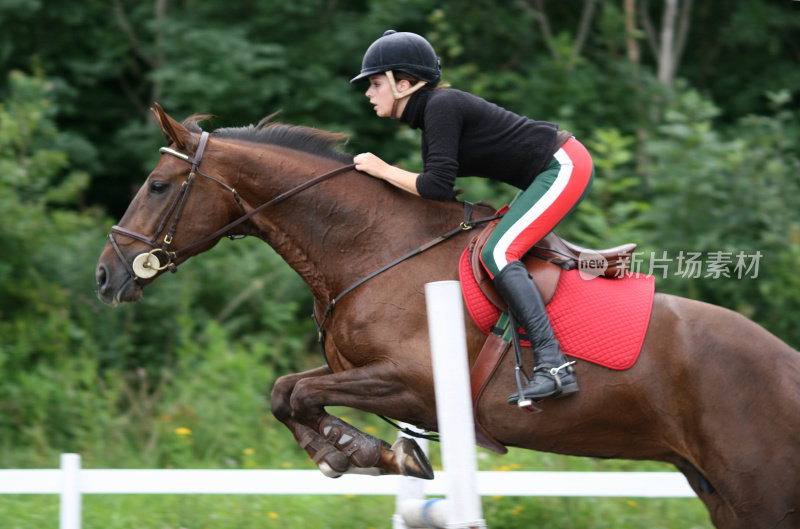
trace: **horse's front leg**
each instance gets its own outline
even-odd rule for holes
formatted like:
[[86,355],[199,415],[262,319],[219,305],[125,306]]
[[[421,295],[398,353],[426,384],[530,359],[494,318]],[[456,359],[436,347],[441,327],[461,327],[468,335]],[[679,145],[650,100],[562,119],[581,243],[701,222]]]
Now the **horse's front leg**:
[[415,441],[402,437],[392,446],[382,440],[365,433],[326,412],[324,406],[345,406],[373,413],[401,418],[425,417],[430,412],[429,401],[409,390],[410,383],[401,380],[397,375],[396,367],[375,363],[367,366],[340,372],[302,378],[295,383],[290,400],[292,419],[318,433],[348,459],[356,468],[349,471],[372,473],[408,475],[432,480],[433,473],[430,463]]
[[330,375],[332,372],[328,366],[322,366],[311,370],[280,377],[275,383],[271,392],[270,401],[273,415],[291,431],[300,447],[307,451],[309,456],[325,475],[333,478],[349,471],[351,467],[349,459],[333,445],[325,440],[318,432],[294,420],[290,404],[291,395],[298,381],[319,376]]

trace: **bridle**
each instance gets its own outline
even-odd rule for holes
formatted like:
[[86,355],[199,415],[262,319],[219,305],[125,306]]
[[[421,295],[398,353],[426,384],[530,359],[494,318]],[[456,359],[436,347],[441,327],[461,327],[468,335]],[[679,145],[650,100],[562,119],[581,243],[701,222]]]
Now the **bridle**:
[[[280,202],[331,177],[355,169],[353,164],[343,166],[313,178],[279,195],[255,208],[248,211],[235,189],[221,180],[199,170],[209,137],[209,133],[204,131],[201,135],[199,144],[194,157],[167,147],[160,148],[160,153],[171,155],[191,164],[189,173],[151,238],[147,236],[117,225],[113,225],[108,236],[111,245],[133,280],[142,287],[141,280],[152,278],[160,271],[168,269],[172,272],[177,272],[176,259],[225,235],[231,238],[241,238],[229,233],[233,229],[268,207]],[[213,233],[177,250],[172,250],[171,246],[186,203],[189,192],[197,174],[215,182],[230,192],[242,211],[242,216],[222,227]],[[143,242],[152,248],[149,252],[145,252],[136,256],[132,263],[128,262],[115,239],[116,234]],[[172,222],[159,245],[157,241],[166,228],[171,216]],[[167,263],[161,264],[161,258],[165,259]]]

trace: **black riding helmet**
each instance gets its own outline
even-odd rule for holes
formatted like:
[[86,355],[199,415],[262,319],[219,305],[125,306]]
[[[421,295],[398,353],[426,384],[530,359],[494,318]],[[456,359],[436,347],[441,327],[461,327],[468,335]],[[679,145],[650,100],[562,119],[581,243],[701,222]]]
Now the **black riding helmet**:
[[350,81],[355,82],[373,75],[393,71],[405,72],[420,80],[431,85],[437,84],[441,76],[440,61],[430,43],[423,37],[414,33],[388,30],[378,39],[372,43],[365,53],[360,74]]

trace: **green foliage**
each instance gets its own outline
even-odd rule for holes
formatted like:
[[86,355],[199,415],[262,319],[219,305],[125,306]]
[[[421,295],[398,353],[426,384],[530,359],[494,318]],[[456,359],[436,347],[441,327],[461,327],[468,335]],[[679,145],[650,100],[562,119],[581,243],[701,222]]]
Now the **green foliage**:
[[[49,278],[60,276],[72,264],[70,255],[61,255],[65,250],[60,238],[73,232],[79,235],[95,220],[90,212],[84,215],[69,214],[54,207],[75,202],[88,181],[88,174],[70,169],[66,152],[53,147],[60,137],[53,122],[54,108],[45,97],[47,85],[41,76],[31,77],[14,71],[10,74],[11,96],[0,107],[0,242],[5,252],[0,268],[0,282],[3,286],[3,296],[0,302],[0,336],[12,342],[18,340],[13,348],[2,348],[4,365],[27,366],[40,352],[55,352],[60,349],[59,342],[68,342],[81,333],[70,321],[46,319],[42,322],[17,317],[21,309],[28,309],[30,313],[45,316],[50,313],[49,299],[57,304],[64,299],[65,291],[49,282]],[[52,246],[37,246],[45,241],[52,242]]]
[[728,10],[717,7],[697,11],[698,18],[694,22],[692,48],[686,51],[703,50],[700,60],[687,62],[683,75],[693,80],[702,80],[704,88],[714,94],[715,101],[724,101],[723,118],[730,123],[747,114],[768,112],[770,102],[766,94],[779,88],[795,90],[800,84],[800,71],[797,67],[800,54],[797,48],[784,39],[788,37],[796,42],[797,36],[800,32],[800,8],[795,2],[764,1],[727,3]]
[[[12,94],[0,108],[0,242],[4,250],[0,268],[0,366],[4,375],[0,390],[0,430],[2,434],[1,464],[47,465],[61,451],[79,451],[91,460],[126,462],[127,466],[171,466],[212,456],[219,465],[240,459],[243,448],[229,441],[242,429],[270,433],[276,425],[264,425],[267,393],[276,374],[309,367],[308,350],[314,350],[310,295],[296,277],[265,244],[237,243],[195,266],[193,262],[181,268],[182,281],[163,281],[149,289],[142,303],[114,310],[101,306],[95,298],[93,269],[104,240],[104,227],[112,223],[95,209],[76,210],[74,206],[87,179],[85,174],[71,169],[69,152],[56,147],[68,144],[51,119],[56,110],[50,98],[51,86],[40,76],[28,76],[18,72],[11,73]],[[191,447],[174,435],[175,422],[164,417],[175,417],[197,431]],[[209,285],[200,291],[192,286],[196,284]],[[249,437],[241,443],[258,441]]]
[[[800,225],[800,182],[797,177],[800,161],[794,148],[799,137],[797,114],[782,107],[778,97],[773,116],[745,116],[724,136],[713,129],[713,118],[719,113],[715,106],[692,91],[687,91],[666,114],[657,139],[653,137],[646,147],[651,161],[648,178],[653,194],[650,218],[653,224],[646,242],[653,248],[676,257],[682,252],[697,252],[707,257],[716,252],[724,252],[733,262],[727,268],[728,277],[717,277],[706,269],[699,278],[667,277],[664,283],[670,290],[738,310],[762,323],[791,343],[797,343],[800,338],[795,326],[783,314],[793,314],[800,305],[793,289],[779,296],[773,295],[792,283],[789,263],[797,253],[797,232]],[[747,264],[758,264],[759,268],[742,277],[734,269],[738,254],[747,256]]]
[[563,224],[558,231],[566,238],[581,241],[584,245],[592,247],[603,247],[641,239],[649,226],[647,215],[649,204],[643,197],[643,180],[635,174],[633,166],[635,139],[630,136],[625,136],[617,129],[596,129],[593,136],[586,141],[586,146],[592,154],[595,170],[595,179],[588,195],[573,214]]
[[235,116],[247,116],[251,111],[253,101],[278,100],[285,98],[291,90],[288,80],[280,80],[279,74],[287,68],[287,56],[282,45],[250,42],[242,28],[209,28],[197,27],[189,21],[179,20],[165,25],[163,39],[171,44],[164,53],[163,66],[154,70],[150,78],[153,82],[170,89],[162,95],[162,104],[167,108],[184,108],[188,104],[193,104],[195,109],[212,109],[218,101],[228,101],[228,112]]

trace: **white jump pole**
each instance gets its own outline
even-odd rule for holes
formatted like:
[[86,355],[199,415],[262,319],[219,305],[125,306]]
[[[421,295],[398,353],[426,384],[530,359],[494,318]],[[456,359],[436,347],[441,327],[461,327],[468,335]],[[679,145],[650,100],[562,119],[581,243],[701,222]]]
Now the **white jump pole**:
[[[412,521],[406,519],[403,515],[404,509],[411,505],[423,505],[418,509],[414,509],[422,514],[426,496],[426,485],[427,481],[420,478],[408,476],[399,476],[395,504],[395,513],[392,519],[392,529],[409,529],[415,525],[407,525]],[[419,437],[416,441],[421,450],[427,455],[429,446],[429,440]],[[400,426],[411,431],[422,434],[426,432],[413,425],[401,422]],[[414,438],[402,430],[398,434],[398,439],[401,437]],[[423,527],[426,525],[420,521],[416,527]],[[415,519],[413,523],[418,523]]]
[[425,289],[439,432],[441,441],[442,462],[446,476],[446,500],[437,500],[409,502],[408,515],[404,514],[410,526],[461,529],[484,528],[488,526],[483,518],[481,504],[476,485],[477,471],[474,425],[472,409],[464,315],[459,281],[441,281],[426,284]]
[[72,453],[66,453],[61,455],[61,481],[59,529],[80,529],[81,525],[81,497],[80,482],[81,460],[80,455]]

